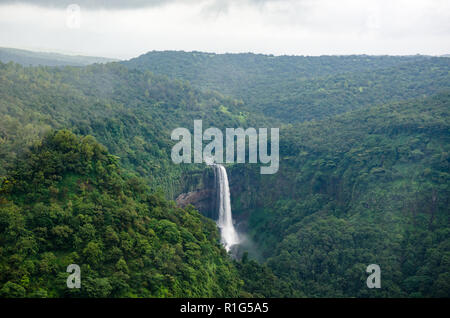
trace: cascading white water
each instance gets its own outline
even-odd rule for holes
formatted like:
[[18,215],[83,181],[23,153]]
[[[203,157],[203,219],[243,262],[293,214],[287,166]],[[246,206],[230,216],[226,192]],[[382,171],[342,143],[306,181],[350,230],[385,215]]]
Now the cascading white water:
[[218,189],[218,197],[219,217],[217,223],[220,230],[222,243],[227,251],[229,251],[233,245],[239,244],[239,238],[233,224],[231,207],[230,200],[230,195],[228,179],[227,174],[225,167],[219,164],[215,164],[216,178]]

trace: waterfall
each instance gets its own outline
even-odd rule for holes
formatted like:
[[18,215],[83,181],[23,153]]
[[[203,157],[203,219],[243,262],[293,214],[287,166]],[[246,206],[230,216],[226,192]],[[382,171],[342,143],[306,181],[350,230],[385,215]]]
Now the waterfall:
[[229,251],[233,245],[239,244],[239,238],[233,224],[231,207],[230,200],[230,193],[228,180],[227,173],[225,167],[219,164],[214,164],[216,175],[217,194],[218,196],[217,200],[219,215],[217,222],[221,235],[221,239],[222,243],[227,251]]

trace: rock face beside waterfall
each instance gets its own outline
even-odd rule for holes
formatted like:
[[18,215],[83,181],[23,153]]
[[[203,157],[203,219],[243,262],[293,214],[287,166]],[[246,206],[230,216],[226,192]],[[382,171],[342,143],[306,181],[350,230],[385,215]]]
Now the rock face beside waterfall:
[[198,171],[188,174],[183,177],[183,192],[177,196],[175,200],[177,205],[181,207],[185,207],[189,204],[193,205],[201,214],[216,221],[218,217],[216,201],[217,197],[217,193],[215,185],[215,177],[213,168],[208,168],[202,171]]
[[[182,191],[175,199],[178,206],[182,207],[191,204],[205,216],[214,220],[218,220],[217,205],[217,191],[215,183],[216,182],[213,168],[209,167],[201,171],[192,172],[183,176],[182,185]],[[260,177],[258,168],[253,170],[243,168],[243,165],[233,165],[229,170],[228,174],[232,207],[233,213],[233,217],[240,226],[245,226],[248,218],[247,211],[259,205],[263,201],[258,196],[258,181]]]
[[233,246],[237,245],[240,241],[233,221],[230,197],[230,188],[226,168],[220,164],[209,166],[213,169],[206,169],[200,173],[193,173],[182,179],[186,182],[185,189],[196,189],[194,190],[181,193],[175,200],[178,206],[184,207],[190,204],[194,206],[204,215],[216,221],[220,230],[222,243],[227,251],[230,251]]
[[184,207],[190,204],[194,206],[204,215],[208,217],[213,219],[217,219],[216,204],[216,191],[213,187],[212,189],[202,189],[180,194],[175,200],[178,206]]

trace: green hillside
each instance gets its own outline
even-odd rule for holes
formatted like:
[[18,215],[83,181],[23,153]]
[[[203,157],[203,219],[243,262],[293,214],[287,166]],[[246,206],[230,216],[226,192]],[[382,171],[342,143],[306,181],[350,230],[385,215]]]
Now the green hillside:
[[252,113],[263,114],[275,123],[299,122],[327,117],[362,107],[433,94],[448,86],[450,79],[450,61],[446,58],[434,58],[423,56],[401,56],[397,57],[356,55],[352,56],[323,56],[317,57],[283,56],[278,57],[252,54],[224,54],[220,55],[194,52],[151,52],[122,63],[131,68],[147,69],[157,74],[163,74],[173,78],[188,80],[195,86],[204,89],[214,89],[244,101],[243,108]]
[[185,127],[192,129],[194,119],[202,119],[205,126],[226,127],[236,127],[250,123],[255,124],[255,117],[248,118],[248,114],[238,110],[241,103],[213,92],[203,93],[193,88],[186,82],[174,81],[139,70],[129,70],[116,62],[104,65],[95,65],[82,68],[78,67],[53,68],[47,67],[23,67],[16,64],[0,64],[0,111],[3,115],[0,119],[0,175],[5,174],[4,168],[34,140],[39,139],[47,129],[70,129],[74,132],[83,135],[93,135],[115,155],[119,156],[124,167],[130,172],[146,179],[153,188],[160,187],[171,197],[178,191],[181,169],[197,169],[196,165],[186,166],[175,166],[170,160],[170,148],[175,143],[170,140],[170,132],[177,127]]
[[18,49],[0,47],[0,62],[6,63],[11,62],[17,63],[26,66],[65,66],[69,65],[74,66],[83,66],[96,63],[105,63],[115,61],[115,59],[101,57],[97,57],[76,55],[70,55],[47,52],[40,52]]
[[[49,133],[42,141],[35,144],[10,170],[0,189],[0,272],[0,296],[5,297],[173,297],[238,297],[241,284],[235,268],[218,241],[218,231],[213,221],[207,219],[191,208],[185,210],[175,207],[174,202],[166,201],[160,194],[150,193],[146,185],[139,179],[124,177],[117,163],[117,157],[111,155],[90,136],[80,138],[68,131],[63,130]],[[66,286],[66,267],[70,264],[80,264],[83,275],[83,288],[70,290]]]
[[[280,139],[281,145],[280,172],[271,176],[260,176],[258,169],[249,168],[248,177],[241,180],[245,190],[234,196],[234,213],[249,214],[249,230],[268,265],[276,275],[291,286],[291,296],[330,297],[340,296],[351,297],[383,296],[387,297],[448,296],[450,292],[448,258],[450,254],[449,218],[450,174],[450,93],[444,93],[432,97],[391,104],[353,112],[327,120],[307,123],[284,129]],[[383,289],[375,292],[365,287],[365,267],[371,263],[379,264],[383,271]],[[236,173],[233,182],[242,174],[241,167],[236,166]],[[243,208],[249,198],[253,198],[251,204]]]

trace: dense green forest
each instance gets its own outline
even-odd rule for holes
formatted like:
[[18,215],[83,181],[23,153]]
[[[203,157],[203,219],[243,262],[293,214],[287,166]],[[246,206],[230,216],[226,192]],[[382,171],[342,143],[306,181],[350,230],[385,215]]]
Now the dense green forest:
[[[34,144],[9,172],[0,189],[0,240],[2,244],[0,251],[0,263],[2,285],[0,296],[29,297],[47,297],[70,296],[93,297],[237,297],[242,284],[231,261],[218,243],[218,231],[213,221],[205,218],[192,208],[184,210],[176,207],[173,201],[166,201],[162,194],[150,193],[148,187],[139,178],[127,178],[122,175],[116,156],[111,155],[91,137],[78,137],[66,130],[51,132],[40,142]],[[70,289],[66,287],[65,270],[68,264],[80,264],[84,279],[82,289]]]
[[[193,297],[450,297],[449,179],[450,175],[450,59],[421,56],[363,56],[279,57],[250,54],[212,54],[196,52],[151,52],[130,61],[75,67],[26,67],[11,63],[0,66],[0,297]],[[205,127],[280,127],[280,170],[275,175],[260,175],[258,166],[249,164],[228,165],[233,213],[244,226],[254,248],[233,261],[221,246],[216,225],[191,207],[179,209],[172,200],[185,189],[196,188],[190,176],[208,169],[203,165],[174,165],[170,158],[170,131],[178,126],[192,129],[193,119],[202,119]],[[65,288],[66,266],[72,263],[82,264],[84,288],[75,291]],[[373,263],[381,265],[383,287],[379,290],[366,288],[366,266]]]
[[[280,172],[270,177],[260,176],[257,168],[250,172],[248,189],[250,193],[241,191],[234,201],[234,212],[250,214],[249,228],[270,268],[281,278],[291,286],[292,296],[372,296],[436,296],[445,297],[450,294],[450,273],[448,263],[450,252],[449,206],[450,188],[450,136],[449,107],[450,93],[443,93],[432,97],[374,107],[369,110],[359,110],[327,120],[303,124],[286,129],[280,137],[281,147]],[[366,288],[364,270],[367,264],[378,263],[383,270],[383,289],[375,292]],[[239,205],[253,195],[254,205],[246,210]]]
[[217,54],[174,52],[150,52],[139,57],[122,63],[131,68],[145,69],[174,78],[189,80],[194,86],[204,89],[215,89],[228,94],[244,102],[243,109],[253,114],[263,114],[274,123],[290,123],[327,117],[369,105],[379,105],[396,100],[402,100],[432,94],[448,87],[450,80],[450,63],[448,58],[441,58],[421,56],[396,57],[382,56],[328,56],[314,57],[282,56],[278,57],[252,54]]
[[171,198],[178,188],[181,169],[197,168],[194,165],[190,167],[173,165],[170,159],[170,149],[173,143],[170,139],[170,132],[177,127],[192,127],[194,119],[201,118],[205,126],[226,127],[237,127],[249,124],[256,125],[256,118],[248,118],[248,114],[239,110],[240,102],[213,92],[204,93],[181,81],[170,81],[166,78],[138,70],[129,70],[120,64],[114,63],[84,67],[66,67],[62,68],[40,67],[29,68],[10,63],[0,65],[0,110],[3,115],[0,119],[0,175],[4,173],[5,167],[24,149],[49,129],[70,129],[75,133],[83,135],[92,135],[112,153],[120,157],[123,165],[131,173],[144,177],[153,188],[161,187]]

